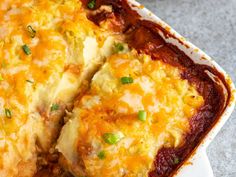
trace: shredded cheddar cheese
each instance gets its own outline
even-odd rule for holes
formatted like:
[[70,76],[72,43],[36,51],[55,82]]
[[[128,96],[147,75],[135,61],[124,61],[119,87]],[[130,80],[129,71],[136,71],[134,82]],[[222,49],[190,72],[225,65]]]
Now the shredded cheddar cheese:
[[[37,159],[40,153],[47,153],[53,144],[57,143],[56,147],[65,161],[64,167],[76,176],[99,177],[125,177],[147,176],[149,170],[153,168],[153,161],[159,149],[163,147],[180,147],[186,133],[190,131],[189,119],[193,116],[204,103],[204,99],[188,81],[181,78],[182,69],[170,65],[161,61],[152,61],[150,56],[139,53],[130,47],[125,41],[125,37],[116,30],[110,28],[117,17],[112,14],[110,20],[106,19],[97,26],[87,18],[87,11],[79,0],[0,0],[0,7],[0,160],[0,177],[32,177],[37,171]],[[104,5],[97,9],[96,1],[92,0],[87,5],[88,10],[94,9],[93,13],[106,12],[113,14],[112,6]],[[70,112],[67,118],[69,119],[64,126],[57,141],[66,112]],[[73,111],[71,112],[71,105],[75,105]],[[114,25],[118,28],[119,24]]]
[[[36,161],[37,157],[36,144],[41,150],[46,151],[50,148],[52,142],[54,142],[60,128],[59,123],[67,105],[71,104],[74,97],[79,91],[80,86],[92,75],[101,64],[105,57],[113,53],[111,46],[115,42],[111,34],[101,29],[87,19],[85,11],[80,1],[76,0],[59,1],[53,0],[1,0],[0,5],[0,72],[1,76],[0,89],[0,177],[11,177],[18,176],[30,177],[36,172]],[[55,103],[58,109],[55,112]]]
[[[57,147],[71,166],[72,171],[78,176],[82,175],[81,168],[87,176],[94,177],[123,177],[148,176],[148,172],[152,167],[156,154],[161,147],[179,147],[183,141],[184,134],[189,131],[189,120],[197,111],[200,106],[204,104],[203,97],[199,95],[195,88],[189,84],[187,80],[183,80],[180,75],[181,69],[172,66],[161,61],[154,61],[148,56],[131,51],[125,53],[112,55],[103,66],[100,71],[96,73],[92,80],[90,89],[75,106],[71,119],[65,126],[59,139]],[[105,154],[102,159],[97,156],[101,151]],[[69,136],[71,136],[70,143],[66,143]],[[125,78],[123,83],[120,78]],[[128,82],[131,77],[133,82]]]

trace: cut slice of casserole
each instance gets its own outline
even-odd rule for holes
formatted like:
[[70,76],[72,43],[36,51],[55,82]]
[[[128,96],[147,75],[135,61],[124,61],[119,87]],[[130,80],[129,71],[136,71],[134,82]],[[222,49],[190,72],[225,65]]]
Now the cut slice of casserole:
[[61,119],[64,114],[66,109],[70,109],[73,98],[85,88],[90,77],[102,63],[105,57],[111,54],[114,41],[112,35],[106,31],[102,30],[86,18],[86,14],[79,1],[75,0],[60,1],[42,0],[37,1],[31,0],[4,0],[0,2],[0,62],[1,66],[0,73],[0,114],[1,118],[0,127],[0,177],[25,177],[32,176],[36,170],[36,157],[38,152],[46,152],[57,137],[61,126]]
[[[158,150],[163,147],[168,148],[179,148],[183,143],[185,134],[190,131],[189,120],[204,103],[204,99],[188,81],[181,78],[181,69],[172,66],[161,61],[153,61],[148,55],[140,54],[134,51],[112,55],[103,66],[100,71],[96,73],[92,80],[90,89],[75,103],[75,107],[69,120],[64,127],[58,142],[57,149],[62,153],[64,165],[78,177],[82,176],[95,177],[141,177],[148,176],[149,171],[154,168],[154,163]],[[178,163],[177,157],[174,157],[172,163]]]

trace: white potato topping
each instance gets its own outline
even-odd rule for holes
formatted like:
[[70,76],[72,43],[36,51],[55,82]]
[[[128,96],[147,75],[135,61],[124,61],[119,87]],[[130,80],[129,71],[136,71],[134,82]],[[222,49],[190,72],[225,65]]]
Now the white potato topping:
[[[72,172],[78,176],[82,175],[81,171],[90,177],[133,177],[139,176],[141,177],[148,176],[148,172],[152,169],[153,164],[156,154],[161,147],[179,147],[183,141],[184,136],[189,130],[189,120],[204,102],[203,98],[199,94],[196,89],[180,76],[181,70],[161,61],[153,61],[149,56],[130,51],[130,52],[115,54],[108,58],[106,62],[103,66],[95,75],[92,80],[90,90],[80,99],[76,105],[70,120],[64,127],[58,142],[57,148],[63,155],[69,165]],[[73,143],[67,143],[68,136],[71,136],[70,132],[76,130],[73,134]]]

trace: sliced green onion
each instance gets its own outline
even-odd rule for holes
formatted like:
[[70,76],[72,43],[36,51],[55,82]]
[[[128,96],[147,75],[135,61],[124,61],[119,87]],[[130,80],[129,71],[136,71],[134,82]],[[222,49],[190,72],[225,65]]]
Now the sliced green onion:
[[99,159],[103,160],[104,158],[105,160],[106,156],[105,151],[100,151],[97,155]]
[[59,105],[57,104],[52,104],[51,109],[51,111],[55,111],[59,109]]
[[94,9],[96,5],[96,0],[91,0],[87,5],[88,8],[90,9]]
[[142,110],[141,109],[138,113],[138,119],[142,121],[146,121],[147,114],[146,111]]
[[24,52],[26,55],[30,55],[31,54],[31,50],[30,49],[27,45],[23,45],[22,48]]
[[5,108],[5,114],[7,118],[11,118],[12,116],[10,109]]
[[2,74],[0,74],[0,81],[3,81],[4,80],[2,76]]
[[133,83],[133,78],[131,77],[122,77],[121,79],[121,83],[124,84],[129,84]]
[[28,82],[32,84],[34,83],[34,82],[30,80],[26,80],[26,82]]
[[28,25],[27,28],[27,30],[31,38],[34,38],[36,35],[36,31],[31,27],[33,26]]
[[124,50],[124,47],[122,43],[115,43],[114,46],[116,54],[117,53]]
[[177,157],[175,157],[173,161],[173,164],[176,165],[179,163],[179,158]]
[[5,62],[3,59],[1,66],[4,68],[7,66],[6,60]]
[[105,135],[104,133],[102,137],[103,139],[106,143],[111,145],[116,144],[125,136],[121,133],[105,133]]

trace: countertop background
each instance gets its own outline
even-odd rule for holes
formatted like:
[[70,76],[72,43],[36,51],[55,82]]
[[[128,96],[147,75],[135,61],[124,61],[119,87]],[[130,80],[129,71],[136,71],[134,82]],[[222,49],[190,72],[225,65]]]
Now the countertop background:
[[[236,84],[236,0],[136,0],[144,5],[171,26],[178,32],[209,55],[226,70]],[[236,110],[234,112],[229,120],[208,148],[208,155],[212,165],[215,177],[236,177]]]

